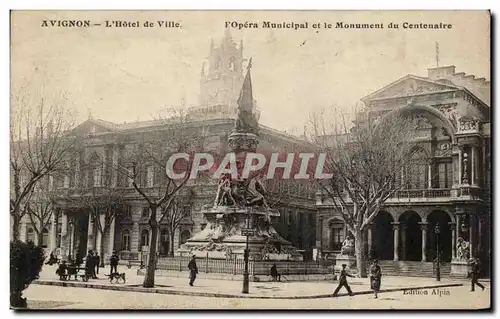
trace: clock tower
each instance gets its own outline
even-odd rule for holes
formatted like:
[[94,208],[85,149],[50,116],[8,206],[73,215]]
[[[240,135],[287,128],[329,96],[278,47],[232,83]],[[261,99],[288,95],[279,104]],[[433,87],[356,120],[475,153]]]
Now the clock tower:
[[237,101],[243,81],[242,69],[243,67],[243,42],[241,41],[239,46],[234,42],[230,34],[229,29],[226,29],[224,36],[219,46],[214,47],[213,41],[211,41],[209,54],[206,61],[202,65],[200,80],[200,91],[198,111],[202,111],[207,118],[236,118]]

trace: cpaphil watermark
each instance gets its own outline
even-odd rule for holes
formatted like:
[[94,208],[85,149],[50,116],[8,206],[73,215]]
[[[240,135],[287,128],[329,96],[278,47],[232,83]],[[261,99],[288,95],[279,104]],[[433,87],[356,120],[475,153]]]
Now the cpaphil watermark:
[[168,160],[166,164],[166,173],[169,178],[174,179],[184,179],[188,173],[190,179],[196,179],[199,172],[208,172],[211,178],[218,179],[225,175],[230,175],[233,179],[242,178],[249,178],[250,175],[257,172],[266,179],[273,179],[277,178],[286,179],[330,179],[333,175],[325,171],[325,162],[327,158],[327,153],[321,153],[317,154],[311,153],[289,153],[285,154],[277,153],[272,153],[268,159],[264,154],[256,153],[247,153],[245,157],[242,161],[238,161],[236,153],[228,153],[220,160],[216,160],[212,154],[206,153],[197,153],[193,154],[183,153],[174,153]]

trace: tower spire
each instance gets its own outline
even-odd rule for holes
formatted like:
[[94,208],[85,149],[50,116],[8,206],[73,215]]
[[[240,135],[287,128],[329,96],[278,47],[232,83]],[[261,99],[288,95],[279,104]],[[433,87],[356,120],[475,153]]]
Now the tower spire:
[[236,123],[235,130],[241,132],[245,132],[257,134],[258,130],[258,125],[257,121],[253,112],[253,92],[252,87],[251,76],[252,58],[250,58],[243,84],[237,101],[238,107],[238,115]]

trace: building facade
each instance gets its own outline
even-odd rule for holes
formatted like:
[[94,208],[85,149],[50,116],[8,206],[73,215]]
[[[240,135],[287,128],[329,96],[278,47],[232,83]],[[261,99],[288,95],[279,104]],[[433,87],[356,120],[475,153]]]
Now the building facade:
[[[457,244],[464,241],[469,243],[469,256],[480,258],[485,272],[489,271],[491,248],[491,203],[490,188],[491,184],[490,93],[490,81],[456,72],[454,65],[429,69],[427,78],[408,75],[363,98],[365,109],[356,119],[361,122],[369,117],[375,121],[381,119],[387,112],[404,107],[415,118],[416,138],[421,146],[411,163],[411,169],[401,171],[399,178],[401,189],[386,202],[365,235],[367,248],[372,257],[383,260],[433,262],[439,246],[441,261],[448,263],[457,258]],[[339,253],[343,242],[348,233],[341,217],[325,194],[318,193],[316,200],[318,209],[317,222],[317,247],[325,258]],[[436,225],[440,226],[437,234],[435,230]]]
[[[20,232],[21,240],[31,240],[53,251],[57,250],[61,256],[85,256],[89,249],[95,250],[104,247],[103,256],[106,261],[113,250],[120,252],[122,259],[138,259],[140,253],[147,250],[151,245],[148,204],[133,187],[129,178],[112,167],[126,167],[127,152],[143,142],[158,136],[168,139],[168,124],[161,120],[119,124],[91,118],[78,126],[69,134],[75,137],[77,152],[67,159],[66,168],[62,174],[47,177],[37,188],[37,192],[45,193],[55,200],[54,212],[49,223],[41,227],[26,216],[22,219]],[[204,130],[204,151],[223,156],[226,152],[229,132],[233,129],[236,115],[236,103],[242,82],[243,42],[237,47],[227,30],[218,48],[211,43],[207,70],[203,65],[200,83],[200,105],[189,109],[189,124],[193,130]],[[316,226],[313,184],[282,181],[272,187],[287,196],[287,200],[280,202],[276,208],[282,213],[275,227],[281,236],[291,241],[297,248],[311,251],[316,239]],[[166,255],[176,249],[195,233],[200,231],[207,224],[203,217],[203,206],[213,204],[217,188],[217,180],[196,180],[186,185],[186,191],[191,190],[194,195],[187,208],[190,212],[175,231],[173,246],[167,226],[161,220],[157,245],[160,255]],[[118,191],[124,203],[112,223],[109,230],[101,235],[88,205],[76,204],[79,197],[98,197]],[[301,148],[306,142],[298,138],[261,125],[258,151],[263,153]],[[154,194],[164,181],[165,166],[151,165],[137,181],[144,192]],[[39,227],[43,235],[37,236],[35,231]],[[105,224],[103,215],[99,223]]]

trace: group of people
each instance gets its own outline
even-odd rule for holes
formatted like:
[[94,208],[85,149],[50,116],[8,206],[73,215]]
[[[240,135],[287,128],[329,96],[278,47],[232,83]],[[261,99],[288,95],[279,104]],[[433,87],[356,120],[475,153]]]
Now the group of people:
[[89,250],[87,255],[85,259],[85,266],[86,272],[89,277],[93,279],[98,279],[97,274],[99,274],[99,268],[101,260],[99,255],[98,252],[95,252],[91,250]]
[[[94,279],[98,279],[97,274],[99,274],[99,269],[101,260],[98,253],[91,250],[89,250],[87,255],[85,259],[85,271],[88,277]],[[70,274],[68,272],[69,268],[78,268],[83,261],[77,262],[79,261],[71,262],[69,266],[64,259],[60,264],[56,272],[59,276],[64,276]],[[109,260],[110,268],[110,274],[116,273],[118,272],[117,268],[119,261],[119,257],[116,251],[113,252]],[[53,265],[51,264],[55,263],[53,253],[51,253],[49,260],[46,264]]]

